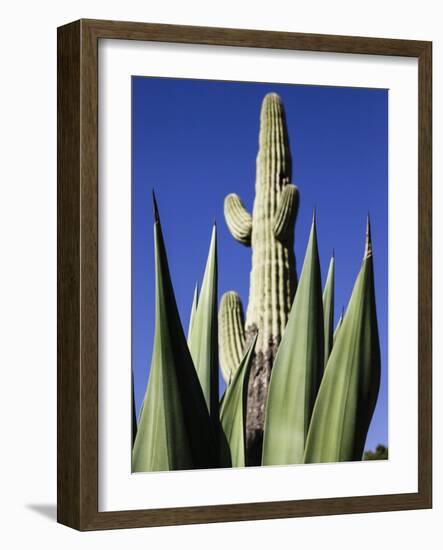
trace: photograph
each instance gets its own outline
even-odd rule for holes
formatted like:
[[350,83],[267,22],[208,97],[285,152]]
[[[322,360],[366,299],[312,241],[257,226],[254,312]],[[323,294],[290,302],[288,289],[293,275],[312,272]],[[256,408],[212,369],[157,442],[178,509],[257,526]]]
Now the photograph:
[[132,474],[200,469],[302,465],[358,461],[387,460],[389,445],[388,420],[388,131],[389,89],[137,76],[131,76],[132,155],[131,274],[131,318],[132,436]]
[[442,547],[443,503],[443,402],[438,393],[443,384],[443,307],[443,170],[442,153],[443,43],[441,2],[323,2],[204,0],[33,2],[26,0],[3,4],[2,128],[2,291],[1,394],[2,442],[2,549],[30,550],[40,541],[45,550],[149,549],[172,550],[271,550],[276,546],[307,544],[310,550],[434,550]]
[[338,27],[327,32],[172,24],[128,20],[78,19],[57,28],[57,522],[82,531],[303,518],[322,516],[368,514],[432,508],[432,40],[413,39],[399,29],[397,37],[340,32]]

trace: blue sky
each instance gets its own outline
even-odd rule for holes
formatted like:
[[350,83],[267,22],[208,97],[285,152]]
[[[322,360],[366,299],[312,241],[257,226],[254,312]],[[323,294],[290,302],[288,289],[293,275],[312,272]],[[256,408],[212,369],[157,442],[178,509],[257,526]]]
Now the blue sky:
[[[223,198],[232,191],[239,194],[248,210],[252,212],[261,100],[267,92],[278,92],[285,106],[293,163],[293,181],[300,190],[300,204],[295,233],[295,250],[299,275],[306,249],[313,209],[316,208],[319,249],[324,284],[331,253],[334,248],[336,261],[335,322],[348,302],[363,257],[366,216],[370,212],[372,229],[377,307],[382,359],[382,379],[379,397],[365,448],[374,448],[379,443],[388,444],[387,368],[388,276],[388,90],[160,78],[132,77],[132,355],[137,413],[144,395],[149,374],[154,330],[154,264],[151,190],[156,192],[176,298],[185,332],[187,328],[195,283],[202,280],[213,221],[218,221],[219,297],[227,290],[235,290],[240,294],[246,311],[251,263],[251,251],[234,240],[228,231],[223,218]],[[220,378],[220,390],[225,386]]]

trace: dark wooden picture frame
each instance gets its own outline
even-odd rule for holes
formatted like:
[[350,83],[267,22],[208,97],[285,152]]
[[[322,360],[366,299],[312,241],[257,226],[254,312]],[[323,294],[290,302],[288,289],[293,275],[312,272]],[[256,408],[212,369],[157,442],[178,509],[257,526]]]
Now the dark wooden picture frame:
[[[89,530],[263,519],[430,508],[432,504],[432,175],[432,42],[307,34],[91,20],[80,20],[58,28],[58,397],[58,522],[80,530]],[[418,124],[418,210],[419,230],[418,261],[418,492],[414,493],[287,501],[109,512],[98,512],[98,123],[98,44],[100,39],[117,39],[228,46],[411,57],[418,58],[419,115]]]

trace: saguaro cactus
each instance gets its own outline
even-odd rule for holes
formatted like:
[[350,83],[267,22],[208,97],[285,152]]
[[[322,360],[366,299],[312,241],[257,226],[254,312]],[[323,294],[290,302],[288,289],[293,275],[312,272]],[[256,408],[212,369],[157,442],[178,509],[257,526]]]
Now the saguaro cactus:
[[[272,364],[286,324],[295,293],[297,281],[294,251],[294,228],[299,199],[297,186],[291,184],[292,164],[283,103],[277,93],[266,94],[262,104],[260,121],[259,148],[256,165],[255,197],[252,216],[247,212],[238,196],[232,192],[225,198],[224,212],[227,225],[234,238],[241,243],[252,248],[252,267],[250,277],[249,299],[244,330],[237,324],[220,333],[221,363],[223,369],[224,357],[232,357],[239,353],[236,349],[230,351],[230,347],[245,339],[247,347],[258,331],[258,336],[249,381],[247,407],[246,429],[248,465],[260,465],[265,405]],[[239,334],[237,338],[224,338],[235,331]]]

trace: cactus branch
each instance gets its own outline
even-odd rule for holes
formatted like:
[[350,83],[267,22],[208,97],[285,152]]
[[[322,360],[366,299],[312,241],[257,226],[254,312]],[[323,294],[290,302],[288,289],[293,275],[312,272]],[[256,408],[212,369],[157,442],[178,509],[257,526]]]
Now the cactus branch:
[[297,187],[292,184],[287,184],[283,189],[279,200],[274,218],[273,228],[274,236],[281,241],[285,241],[293,235],[294,225],[298,210],[299,200],[299,193]]
[[225,293],[222,297],[219,310],[219,361],[221,370],[225,381],[229,383],[238,368],[243,357],[243,353],[245,341],[244,320],[244,316],[242,304],[239,295],[235,292],[231,291]]
[[227,225],[233,237],[239,242],[249,247],[251,241],[252,225],[252,218],[243,205],[238,195],[234,193],[230,193],[225,199],[224,204],[224,214]]

